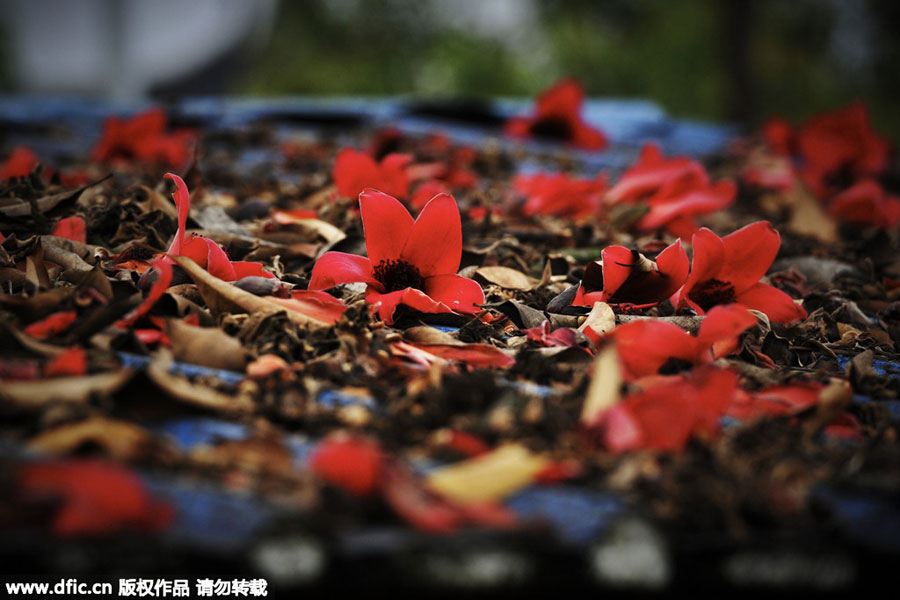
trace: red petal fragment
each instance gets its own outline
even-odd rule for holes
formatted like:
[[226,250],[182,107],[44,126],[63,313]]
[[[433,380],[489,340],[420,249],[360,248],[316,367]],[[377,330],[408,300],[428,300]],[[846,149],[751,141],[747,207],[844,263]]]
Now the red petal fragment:
[[445,194],[437,195],[424,207],[413,225],[408,238],[398,258],[415,266],[424,278],[440,275],[455,274],[459,267],[462,249],[461,220],[456,202],[452,196]]
[[33,172],[39,161],[38,157],[30,148],[23,146],[16,146],[11,152],[5,161],[0,166],[0,181],[6,181],[14,177],[23,177],[27,176]]
[[733,285],[737,294],[757,283],[766,273],[774,261],[780,246],[780,235],[768,221],[760,221],[744,227],[722,238],[722,243],[725,251],[723,263],[718,278]]
[[538,118],[556,117],[576,120],[579,119],[579,113],[584,97],[584,90],[578,81],[573,79],[564,79],[543,92],[538,97],[536,110]]
[[656,258],[656,262],[660,272],[666,276],[669,282],[669,286],[664,290],[662,299],[668,298],[678,290],[686,281],[689,274],[690,267],[690,263],[686,253],[679,239],[664,249]]
[[339,321],[347,307],[338,299],[323,291],[303,290],[292,290],[292,298],[281,298],[273,296],[267,297],[267,300],[277,304],[287,309],[303,314],[319,321],[333,325]]
[[732,204],[736,196],[736,187],[731,181],[722,181],[707,187],[697,187],[674,196],[659,199],[653,198],[649,199],[650,207],[650,212],[640,219],[636,225],[639,230],[652,231],[660,228],[677,219],[683,219],[688,216],[711,213],[724,208]]
[[442,182],[435,180],[429,180],[419,185],[413,195],[409,203],[412,208],[416,210],[421,210],[431,199],[440,194],[449,194],[450,190]]
[[382,294],[370,286],[366,292],[366,301],[370,304],[376,306],[379,317],[388,325],[393,324],[393,314],[399,304],[403,304],[417,311],[432,314],[454,312],[451,308],[444,304],[436,301],[423,292],[413,288],[407,288],[393,292]]
[[819,395],[824,386],[818,383],[796,383],[787,385],[771,386],[752,394],[747,394],[736,397],[728,408],[728,415],[742,420],[753,419],[765,416],[774,416],[799,412],[816,405],[819,401]]
[[336,251],[323,254],[313,267],[309,285],[310,290],[321,290],[330,288],[343,283],[363,282],[381,288],[380,284],[373,278],[371,260],[365,257]]
[[385,500],[398,515],[417,529],[431,533],[451,533],[463,523],[463,516],[452,504],[431,491],[407,469],[397,464],[386,464],[384,469],[382,490]]
[[746,307],[760,311],[766,314],[772,322],[786,323],[806,318],[807,314],[804,308],[796,304],[788,294],[769,285],[758,283],[737,295],[737,302]]
[[52,235],[61,237],[82,243],[86,243],[86,224],[83,218],[79,216],[73,216],[59,220],[52,231]]
[[154,260],[152,267],[159,272],[159,277],[153,284],[148,294],[141,304],[134,310],[116,324],[121,327],[127,327],[131,325],[139,318],[148,312],[167,290],[171,282],[172,276],[172,263],[164,258]]
[[414,220],[404,206],[396,199],[384,193],[374,189],[367,189],[359,195],[360,209],[368,256],[373,267],[385,260],[397,260],[406,245],[414,226]]
[[86,354],[82,348],[76,346],[67,350],[53,358],[44,368],[44,376],[78,376],[87,373],[87,358]]
[[396,198],[402,199],[406,199],[408,195],[410,182],[407,173],[407,166],[412,162],[413,157],[407,154],[391,153],[384,157],[379,166],[379,185],[373,186]]
[[74,322],[77,318],[77,311],[62,311],[54,313],[43,319],[27,326],[23,331],[28,335],[40,339],[51,338],[67,330]]
[[321,442],[314,452],[310,460],[310,467],[313,472],[327,482],[358,496],[368,495],[376,491],[381,485],[382,471],[384,456],[377,442],[366,438],[335,435]]
[[275,275],[265,270],[264,266],[261,263],[249,261],[233,261],[230,263],[235,275],[235,280],[239,280],[245,277],[255,276],[276,279]]
[[616,341],[619,357],[627,377],[632,379],[646,375],[656,374],[663,365],[672,358],[695,362],[698,356],[698,340],[674,324],[663,322],[642,320],[623,324],[616,327],[611,334]]
[[606,248],[601,252],[601,256],[603,264],[603,291],[606,298],[610,298],[618,291],[620,287],[629,277],[632,273],[633,268],[634,258],[632,251],[621,246],[611,246]]
[[740,334],[757,323],[756,317],[741,305],[733,304],[713,307],[702,321],[697,336],[699,349],[714,348],[714,357],[717,358],[731,353],[736,347],[737,339]]
[[515,359],[498,348],[485,344],[444,345],[438,344],[420,344],[410,343],[411,346],[421,349],[442,359],[459,361],[475,367],[487,368],[491,367],[508,368],[515,364]]
[[165,178],[169,179],[175,183],[176,190],[173,194],[173,198],[176,204],[178,217],[178,226],[176,234],[167,251],[167,254],[179,256],[181,252],[184,241],[186,226],[186,222],[190,209],[190,195],[187,186],[181,177],[172,173],[166,173]]

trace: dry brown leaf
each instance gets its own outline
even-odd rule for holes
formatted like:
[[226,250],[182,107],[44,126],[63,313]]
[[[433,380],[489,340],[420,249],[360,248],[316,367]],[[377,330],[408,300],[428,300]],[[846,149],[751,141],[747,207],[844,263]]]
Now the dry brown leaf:
[[426,480],[428,487],[454,500],[461,501],[489,501],[500,500],[532,483],[537,474],[551,462],[544,456],[533,453],[521,444],[509,444],[500,447],[486,454],[441,468],[431,473]]
[[81,404],[86,403],[94,396],[108,396],[123,387],[133,376],[133,370],[123,369],[119,371],[93,375],[70,377],[60,377],[36,381],[18,381],[4,382],[0,389],[0,397],[5,405],[22,410],[39,410],[53,403],[68,403]]
[[599,415],[619,402],[621,397],[622,376],[615,344],[607,344],[596,357],[593,367],[591,381],[588,388],[580,419],[582,423],[588,425],[593,424]]
[[216,368],[237,371],[243,371],[247,360],[246,351],[240,341],[228,335],[218,328],[206,328],[189,325],[178,319],[169,319],[166,323],[166,332],[171,341],[174,358],[179,361]]
[[483,266],[475,270],[475,273],[489,282],[506,289],[510,289],[527,291],[534,288],[537,282],[532,278],[518,270],[503,266]]
[[228,413],[239,414],[253,412],[254,404],[251,398],[242,395],[232,396],[216,391],[208,386],[194,384],[183,378],[170,373],[169,368],[172,362],[172,354],[167,350],[160,350],[147,368],[146,372],[149,378],[164,391],[172,396],[189,404],[212,410]]
[[616,316],[611,307],[606,302],[595,302],[585,321],[578,327],[578,331],[584,332],[586,328],[590,327],[596,334],[601,335],[605,334],[613,330],[616,324]]
[[834,243],[840,238],[836,221],[826,212],[821,203],[809,190],[799,183],[795,183],[793,187],[785,193],[785,198],[791,209],[791,217],[787,224],[788,230],[798,234],[814,237],[824,243]]
[[319,328],[331,327],[328,323],[323,322],[293,310],[286,310],[281,306],[263,297],[258,297],[212,275],[202,268],[189,258],[180,256],[172,258],[194,281],[197,285],[203,298],[211,312],[218,314],[237,312],[244,312],[250,314],[268,312],[284,312],[292,322],[300,326]]
[[145,429],[129,422],[101,417],[92,417],[76,423],[68,423],[41,433],[29,440],[26,445],[29,450],[45,454],[62,455],[70,454],[87,444],[100,447],[108,455],[118,460],[127,461],[135,460],[151,455],[158,456],[160,452],[167,454],[175,454],[172,450],[156,439]]

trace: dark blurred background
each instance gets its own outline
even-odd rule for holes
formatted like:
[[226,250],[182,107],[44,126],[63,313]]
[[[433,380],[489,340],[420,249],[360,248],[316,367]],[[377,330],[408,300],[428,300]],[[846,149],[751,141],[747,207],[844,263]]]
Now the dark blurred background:
[[[876,128],[895,140],[900,139],[900,113],[893,108],[900,78],[900,41],[890,27],[900,16],[900,4],[891,0],[688,0],[676,2],[659,0],[326,0],[245,2],[241,0],[0,0],[3,11],[1,84],[4,91],[73,92],[125,99],[147,95],[197,94],[280,95],[412,95],[434,97],[532,96],[566,75],[580,79],[591,97],[648,97],[676,116],[754,124],[775,113],[795,121],[858,98],[869,104]],[[82,67],[95,60],[101,75],[57,64],[55,75],[48,63],[64,58]],[[77,33],[92,25],[102,33]]]

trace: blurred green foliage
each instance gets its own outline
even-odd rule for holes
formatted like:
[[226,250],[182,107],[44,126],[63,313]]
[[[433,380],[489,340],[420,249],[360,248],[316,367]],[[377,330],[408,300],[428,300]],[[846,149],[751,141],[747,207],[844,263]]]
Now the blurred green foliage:
[[399,0],[311,0],[282,3],[273,35],[236,91],[257,94],[405,94],[455,96],[532,96],[565,75],[579,78],[592,96],[644,97],[657,101],[674,115],[716,120],[736,119],[755,124],[768,116],[780,114],[796,122],[820,110],[835,108],[859,97],[870,105],[877,128],[894,139],[900,139],[900,113],[894,107],[893,91],[899,82],[900,44],[889,26],[900,14],[900,4],[889,0],[848,1],[798,0],[686,0],[675,2],[660,0],[540,0],[500,3],[510,10],[523,12],[507,19],[507,30],[499,22],[485,27],[488,14],[472,6],[498,0],[442,0],[411,2]]

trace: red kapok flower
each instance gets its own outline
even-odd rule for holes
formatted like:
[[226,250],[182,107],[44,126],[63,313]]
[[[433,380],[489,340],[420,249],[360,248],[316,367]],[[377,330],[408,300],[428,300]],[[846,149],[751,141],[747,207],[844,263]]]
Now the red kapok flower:
[[635,224],[638,231],[653,231],[664,228],[670,233],[686,239],[699,228],[692,217],[722,209],[734,202],[737,187],[730,181],[712,183],[704,167],[698,162],[687,157],[677,157],[665,158],[655,144],[646,144],[642,149],[639,159],[633,166],[626,170],[606,196],[607,204],[645,202],[650,210]]
[[[174,182],[176,190],[173,196],[178,210],[178,229],[166,253],[173,256],[187,256],[211,274],[225,281],[235,281],[244,277],[255,276],[274,278],[272,274],[264,270],[260,263],[244,261],[230,261],[222,248],[214,241],[206,237],[193,235],[185,240],[186,221],[190,210],[190,194],[186,185],[182,178],[172,173],[168,173],[164,176]],[[173,261],[169,258],[165,258],[169,262]]]
[[789,322],[806,317],[806,311],[795,303],[787,294],[767,284],[759,282],[768,270],[777,255],[780,244],[780,236],[768,221],[760,221],[744,227],[722,238],[706,228],[701,229],[692,237],[693,253],[692,270],[685,284],[672,298],[676,309],[688,306],[701,315],[716,305],[735,303],[763,312],[774,322]]
[[126,160],[136,160],[142,162],[157,162],[173,168],[183,168],[191,157],[193,133],[185,131],[166,132],[167,116],[161,108],[153,108],[128,119],[108,118],[104,125],[103,133],[92,153],[92,158],[97,161]]
[[537,100],[535,115],[528,117],[513,117],[505,124],[505,133],[511,137],[526,138],[530,137],[547,138],[562,141],[585,150],[603,150],[608,144],[607,139],[601,131],[586,124],[579,115],[584,98],[584,90],[575,79],[566,79],[541,93]]
[[352,199],[368,188],[379,189],[396,198],[405,199],[409,192],[410,181],[406,169],[413,159],[412,155],[396,153],[387,154],[378,164],[370,155],[346,147],[337,154],[332,173],[339,195]]
[[368,189],[359,195],[360,209],[366,240],[368,258],[339,252],[328,252],[319,259],[313,268],[309,289],[314,290],[326,289],[342,283],[363,282],[367,284],[366,301],[377,306],[380,318],[390,325],[393,321],[393,314],[398,304],[404,304],[416,310],[429,313],[460,312],[474,314],[480,310],[477,305],[484,303],[484,294],[478,282],[457,275],[462,249],[461,221],[456,203],[452,196],[442,194],[433,198],[414,221],[405,207],[395,198],[373,189]]
[[861,180],[833,198],[829,206],[829,212],[841,221],[883,228],[891,228],[900,223],[900,198],[886,193],[880,184],[869,178]]
[[682,450],[690,438],[697,434],[711,435],[718,431],[720,418],[724,413],[732,397],[739,392],[737,375],[733,371],[706,366],[696,369],[687,375],[681,375],[663,379],[647,388],[629,395],[623,401],[604,412],[595,426],[601,430],[604,445],[611,451],[616,452],[644,449],[667,451]]
[[592,179],[572,178],[564,174],[550,174],[540,173],[532,175],[517,175],[512,183],[516,191],[527,198],[522,211],[529,216],[538,214],[577,219],[589,217],[598,213],[602,200],[607,188],[607,177],[603,173]]
[[756,323],[756,317],[740,305],[714,307],[703,320],[695,337],[672,323],[650,319],[633,321],[619,325],[609,334],[615,341],[624,376],[629,379],[658,374],[661,368],[668,364],[681,362],[693,364],[704,363],[731,353],[735,349],[738,336]]
[[576,305],[591,306],[596,302],[606,302],[612,304],[631,304],[643,307],[655,304],[673,295],[684,283],[688,277],[689,262],[679,239],[663,250],[654,261],[648,259],[638,252],[619,246],[609,246],[601,252],[602,262],[591,262],[586,268],[582,283],[573,302]]

